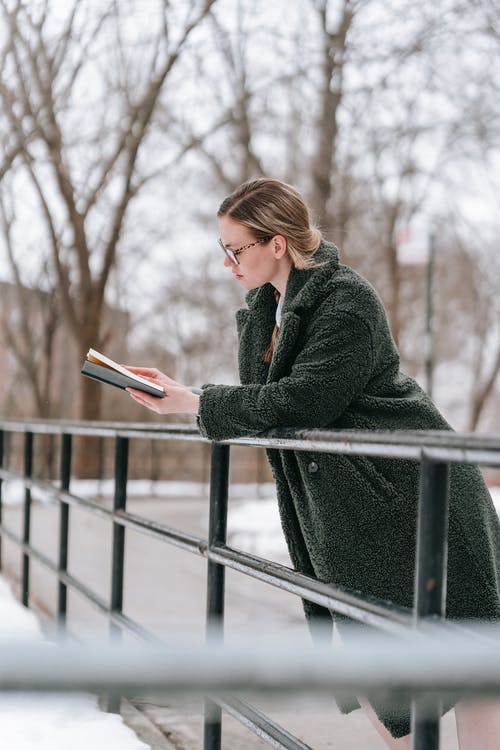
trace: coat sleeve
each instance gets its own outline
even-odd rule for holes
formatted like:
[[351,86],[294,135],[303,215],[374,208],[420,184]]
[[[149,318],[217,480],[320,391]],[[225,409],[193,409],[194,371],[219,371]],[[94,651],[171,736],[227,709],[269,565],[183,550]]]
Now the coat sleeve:
[[365,322],[355,314],[330,312],[316,316],[308,330],[305,344],[297,356],[288,375],[275,382],[235,386],[215,385],[204,388],[200,400],[198,423],[201,433],[213,441],[250,436],[278,427],[321,428],[332,424],[363,391],[370,377],[373,359],[371,334]]

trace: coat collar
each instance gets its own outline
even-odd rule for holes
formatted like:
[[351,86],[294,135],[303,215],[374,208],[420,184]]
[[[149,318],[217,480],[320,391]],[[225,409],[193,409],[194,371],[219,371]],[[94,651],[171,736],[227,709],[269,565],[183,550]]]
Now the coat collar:
[[293,355],[294,346],[300,331],[301,323],[301,312],[315,305],[327,291],[328,283],[339,264],[337,247],[323,240],[314,256],[318,265],[308,270],[300,270],[292,268],[288,279],[282,311],[282,320],[274,354],[270,365],[265,364],[262,359],[262,353],[268,346],[275,323],[276,302],[274,295],[274,287],[269,283],[248,292],[246,296],[248,308],[237,310],[236,317],[240,341],[239,360],[240,378],[242,383],[258,382],[262,383],[277,380],[287,371],[289,357]]
[[[296,312],[300,309],[307,308],[317,303],[320,292],[339,265],[339,257],[338,250],[333,244],[323,240],[314,255],[314,259],[318,265],[310,269],[300,270],[292,267],[287,283],[285,298],[282,309],[282,313],[291,312]],[[274,287],[269,283],[256,289],[250,290],[245,297],[250,310],[260,309],[263,311],[267,309],[275,311],[276,304],[274,296]]]

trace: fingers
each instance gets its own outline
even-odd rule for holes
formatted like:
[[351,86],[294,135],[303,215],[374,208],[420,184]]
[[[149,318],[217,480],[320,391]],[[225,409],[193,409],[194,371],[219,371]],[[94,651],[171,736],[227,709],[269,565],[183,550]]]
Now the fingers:
[[156,413],[164,413],[165,411],[163,403],[165,399],[152,396],[142,391],[131,388],[124,389],[127,391],[133,400],[145,407]]
[[151,397],[150,398],[142,391],[136,389],[130,388],[125,389],[134,400],[140,403],[148,406],[153,404]]
[[164,384],[182,387],[179,383],[160,371],[156,368],[141,367],[122,365],[125,368],[131,372],[145,378]]
[[158,369],[154,368],[138,367],[125,365],[121,365],[126,369],[136,374],[152,378],[159,378],[162,374]]

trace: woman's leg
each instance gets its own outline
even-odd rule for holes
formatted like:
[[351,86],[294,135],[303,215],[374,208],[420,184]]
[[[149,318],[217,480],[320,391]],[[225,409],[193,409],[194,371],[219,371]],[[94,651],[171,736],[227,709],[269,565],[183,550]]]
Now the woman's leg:
[[[409,735],[398,739],[394,738],[379,719],[373,708],[367,699],[357,696],[358,702],[372,725],[385,742],[390,750],[410,750],[411,746],[411,736]],[[334,646],[343,643],[342,637],[336,624],[334,624],[333,635],[332,641]]]
[[500,700],[491,700],[474,703],[460,703],[455,706],[455,712],[459,750],[499,750],[500,746]]
[[383,739],[390,750],[410,750],[411,746],[411,736],[409,735],[397,739],[392,736],[380,720],[369,702],[365,699],[358,696],[358,700],[365,714],[378,733]]

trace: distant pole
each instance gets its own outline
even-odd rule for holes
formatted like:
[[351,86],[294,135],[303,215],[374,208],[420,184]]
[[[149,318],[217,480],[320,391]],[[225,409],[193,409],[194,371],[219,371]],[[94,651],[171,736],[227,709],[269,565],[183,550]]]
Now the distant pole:
[[429,250],[427,267],[426,302],[426,312],[425,363],[426,385],[426,391],[430,398],[432,398],[433,387],[434,343],[434,321],[433,298],[434,275],[435,255],[435,234],[433,230],[429,237]]

